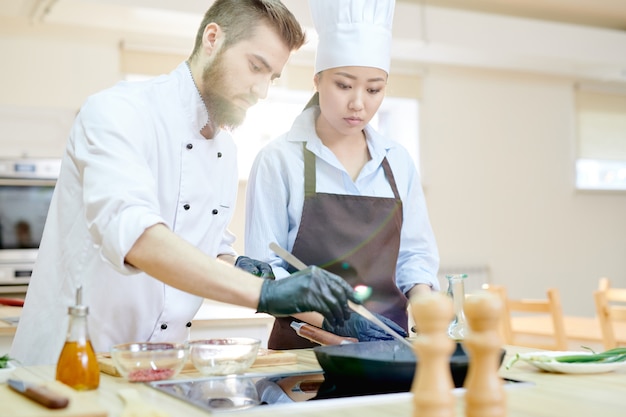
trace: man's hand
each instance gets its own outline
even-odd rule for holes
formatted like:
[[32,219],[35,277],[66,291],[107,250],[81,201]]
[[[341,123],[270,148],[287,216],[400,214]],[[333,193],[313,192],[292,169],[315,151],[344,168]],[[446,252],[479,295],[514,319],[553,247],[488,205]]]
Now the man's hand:
[[275,316],[285,316],[298,313],[315,311],[321,313],[330,324],[334,325],[341,324],[351,316],[351,311],[347,304],[348,300],[359,303],[352,288],[340,277],[315,266],[311,266],[286,278],[272,281],[268,280],[263,282],[257,311],[271,314]]
[[274,280],[275,278],[272,268],[269,264],[255,259],[250,258],[246,256],[239,256],[235,262],[235,266],[252,274],[258,276],[262,278]]

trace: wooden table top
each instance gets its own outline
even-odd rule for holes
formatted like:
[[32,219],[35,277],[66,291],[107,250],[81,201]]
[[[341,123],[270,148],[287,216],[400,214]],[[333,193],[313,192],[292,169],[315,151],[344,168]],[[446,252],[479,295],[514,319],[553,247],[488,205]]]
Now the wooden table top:
[[[544,373],[525,363],[518,363],[510,370],[500,369],[501,376],[533,383],[514,385],[506,389],[508,417],[526,417],[530,416],[545,417],[586,417],[593,415],[608,417],[622,417],[626,408],[626,368],[604,374],[582,375]],[[342,417],[373,417],[386,416],[413,417],[412,395],[408,393],[394,394],[314,401],[272,406],[262,406],[229,414],[257,417],[309,416]],[[124,388],[134,388],[146,402],[173,417],[177,416],[198,417],[210,415],[208,413],[143,384],[131,384],[118,377],[102,374],[99,390],[74,395],[76,405],[83,399],[83,404],[97,404],[105,414],[90,413],[66,414],[61,413],[45,414],[46,409],[41,408],[41,416],[53,415],[60,416],[92,416],[107,415],[111,417],[121,416],[124,404],[116,392]],[[275,374],[294,371],[312,371],[321,370],[311,349],[292,351],[298,354],[298,364],[254,368],[254,373],[263,372]],[[36,382],[46,383],[54,387],[54,366],[17,368],[13,376]],[[454,390],[457,397],[457,416],[463,416],[463,390]],[[525,352],[531,349],[506,346],[507,356],[504,363],[516,352]],[[3,403],[1,411],[10,410],[16,397],[21,397],[16,394]],[[183,378],[193,378],[195,374],[184,374]]]
[[[602,343],[602,337],[600,325],[598,319],[594,317],[572,316],[564,316],[563,318],[566,336],[570,341],[586,341]],[[528,315],[524,316],[512,317],[511,321],[514,329],[527,334],[540,336],[551,335],[553,331],[552,319],[548,316],[544,315]],[[615,335],[618,342],[626,344],[626,322],[615,322],[614,327]]]

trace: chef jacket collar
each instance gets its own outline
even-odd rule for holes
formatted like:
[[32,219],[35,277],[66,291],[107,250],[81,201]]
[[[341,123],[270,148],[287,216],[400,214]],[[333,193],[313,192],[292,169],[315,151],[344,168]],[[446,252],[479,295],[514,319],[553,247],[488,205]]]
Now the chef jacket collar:
[[[208,111],[204,102],[194,81],[188,66],[186,62],[182,62],[175,71],[180,81],[180,97],[182,106],[184,110],[189,116],[192,130],[198,135],[198,138],[205,138],[200,132],[209,123],[209,116]],[[213,136],[214,138],[220,130],[217,128]]]

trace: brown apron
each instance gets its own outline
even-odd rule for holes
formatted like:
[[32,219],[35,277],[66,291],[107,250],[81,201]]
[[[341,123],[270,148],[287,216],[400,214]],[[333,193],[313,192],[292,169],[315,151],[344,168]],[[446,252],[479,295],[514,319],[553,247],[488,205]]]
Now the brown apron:
[[[407,298],[396,286],[395,273],[400,244],[402,221],[402,204],[392,171],[386,158],[382,161],[383,170],[396,198],[388,198],[320,193],[316,193],[316,183],[315,154],[304,148],[305,196],[301,221],[292,252],[307,265],[317,265],[344,278],[352,287],[361,284],[372,287],[372,296],[364,303],[367,308],[392,320],[406,330],[408,325],[407,308]],[[297,335],[290,325],[292,321],[299,321],[292,317],[276,318],[268,343],[269,349],[289,349],[313,347],[318,345]]]

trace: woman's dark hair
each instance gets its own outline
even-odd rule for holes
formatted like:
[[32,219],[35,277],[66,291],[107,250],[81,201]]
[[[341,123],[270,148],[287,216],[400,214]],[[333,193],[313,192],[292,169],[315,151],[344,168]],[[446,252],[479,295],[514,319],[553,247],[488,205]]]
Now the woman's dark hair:
[[311,107],[320,105],[319,104],[319,92],[316,91],[313,95],[309,100],[305,106],[304,105],[303,111]]

